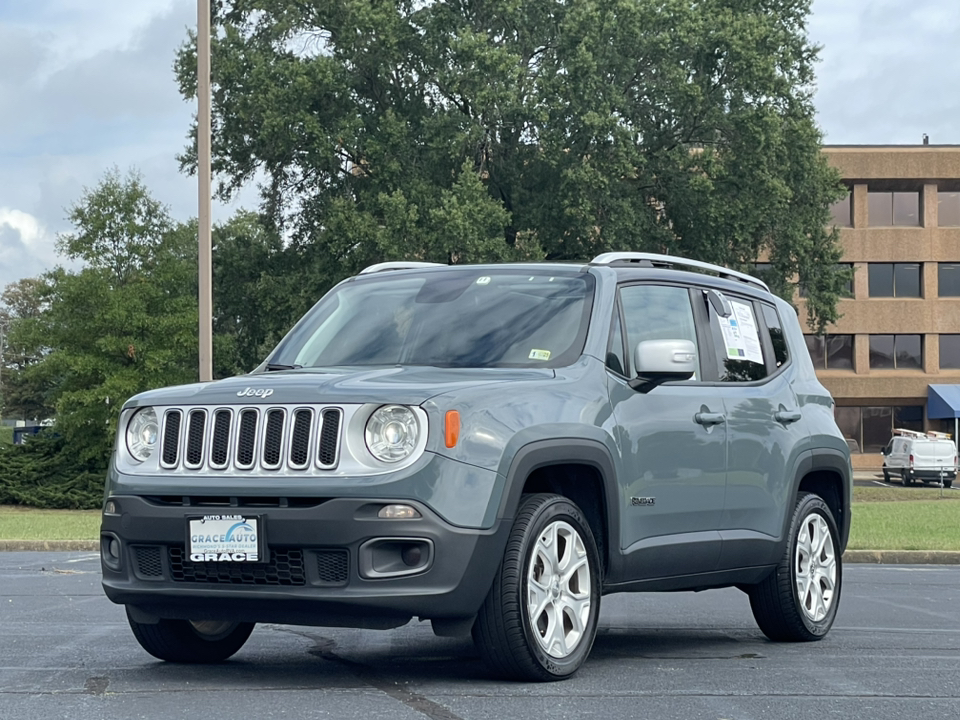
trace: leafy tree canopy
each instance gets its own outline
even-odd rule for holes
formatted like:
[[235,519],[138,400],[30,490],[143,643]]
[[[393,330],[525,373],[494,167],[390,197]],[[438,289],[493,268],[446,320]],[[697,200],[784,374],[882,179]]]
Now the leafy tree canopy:
[[[811,0],[454,0],[447,2],[340,0],[312,4],[293,0],[223,0],[214,5],[214,165],[224,197],[250,181],[260,181],[265,211],[290,234],[299,278],[320,292],[342,276],[378,260],[404,258],[457,263],[506,259],[584,259],[607,250],[642,250],[674,253],[747,269],[762,255],[770,259],[774,289],[789,298],[794,278],[806,286],[811,320],[820,329],[836,318],[835,303],[849,272],[835,268],[840,256],[835,234],[827,230],[829,204],[844,192],[822,155],[811,99],[817,50],[805,33]],[[192,40],[178,54],[177,70],[183,96],[195,95],[195,50]],[[182,159],[187,169],[195,163],[195,148]]]
[[16,337],[28,348],[45,348],[41,358],[19,372],[21,382],[44,390],[46,399],[56,409],[56,428],[79,463],[107,463],[120,406],[128,397],[149,388],[193,381],[197,373],[197,286],[195,226],[173,222],[165,207],[150,197],[136,173],[124,177],[114,170],[68,210],[75,231],[59,236],[58,247],[63,255],[84,262],[78,272],[58,268],[39,278],[40,313],[15,323]]
[[0,295],[0,350],[3,359],[0,365],[0,414],[25,419],[36,419],[49,417],[54,412],[49,400],[49,388],[27,380],[25,370],[41,360],[47,347],[37,340],[27,341],[24,337],[32,337],[27,328],[38,320],[45,308],[44,294],[45,284],[41,278],[24,278],[8,285]]

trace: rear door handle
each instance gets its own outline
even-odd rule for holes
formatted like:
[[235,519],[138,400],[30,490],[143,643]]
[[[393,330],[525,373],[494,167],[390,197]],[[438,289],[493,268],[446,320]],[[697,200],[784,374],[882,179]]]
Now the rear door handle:
[[801,420],[801,415],[800,411],[794,410],[778,410],[774,416],[776,421],[783,424],[787,424]]
[[699,412],[694,415],[695,422],[705,426],[710,426],[725,423],[725,417],[723,413]]

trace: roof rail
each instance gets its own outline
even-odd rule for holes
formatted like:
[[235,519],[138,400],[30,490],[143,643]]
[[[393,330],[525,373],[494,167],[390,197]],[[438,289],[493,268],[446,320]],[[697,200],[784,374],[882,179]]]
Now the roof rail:
[[710,271],[724,278],[738,280],[745,283],[754,285],[769,292],[769,286],[761,280],[752,276],[717,265],[670,255],[638,252],[611,252],[602,254],[592,260],[590,264],[603,264],[608,265],[618,262],[635,263],[651,267],[657,266],[664,267],[678,266]]
[[444,265],[440,263],[408,261],[392,261],[375,264],[367,267],[360,272],[359,275],[369,274],[386,271],[424,268],[429,267],[439,267]]

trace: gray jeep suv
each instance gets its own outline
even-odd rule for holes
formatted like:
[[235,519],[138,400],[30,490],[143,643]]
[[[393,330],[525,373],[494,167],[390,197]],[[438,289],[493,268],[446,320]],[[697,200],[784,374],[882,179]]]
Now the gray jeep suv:
[[614,592],[699,590],[735,586],[746,592],[759,628],[773,641],[806,641],[822,639],[834,622],[841,591],[841,558],[850,528],[851,472],[848,448],[833,419],[833,400],[816,378],[793,307],[772,295],[760,280],[721,267],[663,255],[611,252],[584,264],[439,266],[423,263],[381,263],[337,285],[294,327],[261,367],[247,376],[146,392],[125,403],[106,485],[101,534],[103,586],[110,600],[124,605],[134,635],[148,653],[172,662],[219,662],[239,650],[257,622],[387,629],[429,618],[437,635],[473,635],[481,654],[499,675],[530,681],[570,677],[587,658],[596,634],[601,595]]

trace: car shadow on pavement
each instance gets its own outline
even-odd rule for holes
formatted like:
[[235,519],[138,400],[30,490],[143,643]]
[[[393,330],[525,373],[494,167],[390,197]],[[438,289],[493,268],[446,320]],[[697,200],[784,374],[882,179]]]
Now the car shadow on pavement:
[[[139,675],[146,671],[169,683],[188,678],[192,685],[209,683],[211,687],[257,687],[265,689],[351,689],[370,687],[395,694],[406,683],[502,683],[481,660],[470,638],[442,638],[434,636],[428,629],[401,638],[378,634],[364,634],[365,642],[340,644],[332,632],[319,628],[272,625],[258,628],[263,643],[254,642],[229,661],[215,665],[182,665],[148,662],[133,672]],[[584,671],[602,671],[605,665],[631,659],[639,662],[673,660],[746,660],[764,657],[768,643],[758,631],[740,628],[725,629],[631,628],[605,626],[600,629]],[[292,635],[310,642],[309,646],[298,650],[284,635]]]

